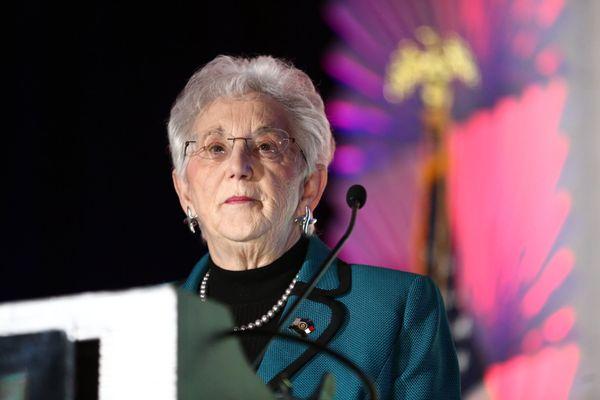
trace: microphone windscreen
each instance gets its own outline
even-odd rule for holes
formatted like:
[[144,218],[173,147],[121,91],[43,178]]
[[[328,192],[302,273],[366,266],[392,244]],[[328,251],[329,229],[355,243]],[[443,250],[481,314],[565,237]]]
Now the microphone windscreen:
[[366,202],[367,194],[365,189],[362,185],[356,184],[349,188],[346,195],[346,199],[348,206],[352,208],[356,207],[359,209],[363,207]]

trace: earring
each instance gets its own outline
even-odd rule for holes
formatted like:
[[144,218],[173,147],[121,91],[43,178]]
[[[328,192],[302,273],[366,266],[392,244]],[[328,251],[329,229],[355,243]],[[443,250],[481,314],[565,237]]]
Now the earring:
[[305,207],[305,215],[294,218],[294,222],[300,224],[301,227],[304,234],[308,236],[313,233],[314,228],[314,224],[318,221],[313,216],[312,211],[307,204]]
[[199,224],[197,219],[197,215],[193,215],[192,210],[188,206],[186,212],[188,217],[184,219],[184,223],[188,225],[189,230],[193,233],[197,232],[196,231],[195,228],[200,225]]

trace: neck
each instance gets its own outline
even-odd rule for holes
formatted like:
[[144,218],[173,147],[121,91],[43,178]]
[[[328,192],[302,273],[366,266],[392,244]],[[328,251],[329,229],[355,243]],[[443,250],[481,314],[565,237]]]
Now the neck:
[[283,240],[278,240],[272,237],[258,238],[254,240],[245,242],[237,242],[225,240],[207,240],[207,243],[210,255],[214,263],[224,269],[239,271],[259,268],[270,264],[280,257],[294,245],[300,238],[301,234],[297,229],[293,229],[291,233]]

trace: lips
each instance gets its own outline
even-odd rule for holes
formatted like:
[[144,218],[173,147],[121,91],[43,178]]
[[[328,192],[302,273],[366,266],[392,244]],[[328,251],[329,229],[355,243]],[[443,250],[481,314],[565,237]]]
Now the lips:
[[225,201],[225,204],[241,204],[255,201],[255,199],[250,197],[244,196],[232,196]]

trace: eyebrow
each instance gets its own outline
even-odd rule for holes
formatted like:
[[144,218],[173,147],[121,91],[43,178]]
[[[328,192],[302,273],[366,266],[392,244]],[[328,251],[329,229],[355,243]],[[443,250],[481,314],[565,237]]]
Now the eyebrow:
[[215,133],[218,134],[223,135],[225,132],[225,130],[220,126],[216,127],[214,127],[207,130],[202,133],[202,135],[206,135]]
[[198,140],[202,140],[202,139],[207,137],[207,136],[215,134],[215,135],[224,136],[225,132],[223,128],[220,126],[216,127],[210,128],[208,130],[198,133],[197,136]]
[[[205,137],[212,134],[216,134],[222,136],[226,135],[226,131],[221,127],[223,126],[216,126],[218,127],[209,128],[208,130],[204,131],[199,134],[199,137]],[[278,128],[271,125],[262,125],[257,128],[250,133],[252,133],[264,129],[281,129],[283,128]]]

